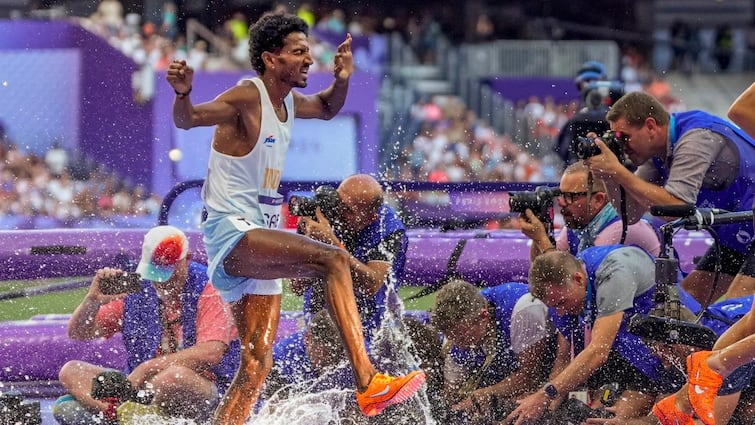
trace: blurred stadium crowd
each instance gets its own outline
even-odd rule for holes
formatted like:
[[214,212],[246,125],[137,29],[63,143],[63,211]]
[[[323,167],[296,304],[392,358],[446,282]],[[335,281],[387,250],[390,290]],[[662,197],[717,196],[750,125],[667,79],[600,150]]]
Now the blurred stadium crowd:
[[[485,117],[480,117],[456,95],[444,94],[419,97],[406,113],[406,137],[393,148],[396,152],[384,166],[386,179],[441,182],[486,181],[549,182],[557,181],[564,164],[554,152],[555,141],[562,127],[581,108],[580,101],[557,102],[551,97],[532,96],[514,106],[515,126],[504,133],[495,130]],[[11,140],[0,133],[0,213],[6,217],[19,216],[49,217],[64,223],[86,217],[106,218],[113,215],[156,216],[160,197],[133,185],[84,158],[78,158],[58,147],[42,158],[22,151],[23,141]],[[242,11],[235,11],[209,29],[210,33],[188,39],[184,14],[173,1],[165,2],[160,9],[160,18],[148,20],[138,13],[130,11],[119,0],[101,0],[92,15],[73,17],[81,26],[102,37],[143,68],[132,77],[136,101],[147,102],[154,90],[155,72],[163,71],[173,59],[183,59],[196,69],[208,72],[248,69],[248,26],[258,16],[248,16]],[[389,16],[367,9],[360,12],[353,8],[348,11],[325,2],[273,4],[272,9],[297,13],[314,28],[310,42],[316,59],[315,70],[327,69],[332,60],[334,46],[320,38],[319,34],[381,35],[393,30],[400,33],[421,64],[437,61],[438,42],[446,36],[441,19],[430,10],[414,15]],[[669,85],[651,68],[649,54],[631,43],[622,46],[619,75],[626,91],[645,90],[659,98],[672,112],[685,109],[684,103],[672,96]],[[474,42],[486,42],[502,35],[489,15],[482,13],[474,24],[474,32],[465,38]],[[674,67],[692,69],[686,49],[674,50]],[[691,28],[677,28],[675,36],[690,38]]]

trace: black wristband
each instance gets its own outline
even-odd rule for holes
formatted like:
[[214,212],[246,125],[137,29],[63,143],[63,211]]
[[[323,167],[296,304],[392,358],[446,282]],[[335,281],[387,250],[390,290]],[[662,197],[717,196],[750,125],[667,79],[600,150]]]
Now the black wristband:
[[175,94],[176,94],[179,99],[182,99],[189,95],[191,92],[193,87],[191,85],[190,88],[184,93],[182,93],[174,89]]

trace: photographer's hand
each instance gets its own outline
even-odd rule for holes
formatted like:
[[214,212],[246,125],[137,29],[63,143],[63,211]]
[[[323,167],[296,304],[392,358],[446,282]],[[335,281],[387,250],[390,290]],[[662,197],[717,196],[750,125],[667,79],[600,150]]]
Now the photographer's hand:
[[111,277],[123,272],[121,270],[112,268],[104,268],[97,271],[93,279],[87,294],[72,315],[68,325],[68,334],[70,338],[77,340],[91,340],[102,336],[106,334],[105,329],[101,328],[96,319],[97,314],[102,306],[120,298],[127,296],[128,294],[122,294],[110,295],[102,294],[100,287],[101,281],[105,278]]
[[543,251],[552,247],[551,241],[544,225],[530,209],[527,209],[524,213],[519,216],[519,222],[520,228],[523,234],[533,241],[541,251]]
[[533,241],[530,250],[530,260],[532,261],[541,254],[551,250],[556,249],[542,221],[528,208],[525,212],[520,215],[518,219],[520,228],[523,234]]
[[329,222],[325,217],[319,207],[315,210],[316,219],[305,217],[300,217],[300,225],[302,228],[303,234],[315,240],[337,246],[341,245],[340,241],[336,236]]

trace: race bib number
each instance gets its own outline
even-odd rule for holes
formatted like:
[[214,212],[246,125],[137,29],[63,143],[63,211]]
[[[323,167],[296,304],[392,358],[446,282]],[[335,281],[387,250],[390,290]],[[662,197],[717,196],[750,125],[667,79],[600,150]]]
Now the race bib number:
[[281,208],[283,201],[283,196],[275,197],[259,196],[260,208],[262,212],[266,228],[275,229],[279,227],[281,219]]

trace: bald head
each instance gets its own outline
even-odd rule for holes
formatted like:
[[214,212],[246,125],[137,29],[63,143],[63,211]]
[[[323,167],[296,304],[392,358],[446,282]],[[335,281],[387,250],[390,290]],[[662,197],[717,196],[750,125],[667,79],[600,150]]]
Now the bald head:
[[359,174],[348,177],[343,180],[338,189],[339,196],[351,206],[356,206],[356,205],[371,212],[375,212],[379,209],[383,202],[384,191],[376,179],[369,175],[365,174]]
[[337,190],[342,204],[341,216],[344,220],[348,229],[353,232],[358,232],[373,223],[379,216],[379,211],[383,203],[383,190],[377,180],[371,176],[364,174],[358,174],[349,177],[342,181]]

